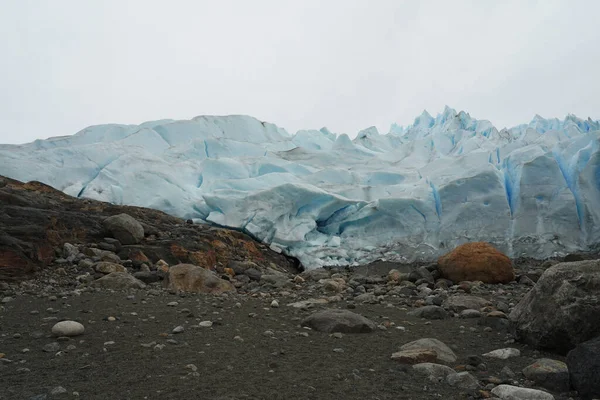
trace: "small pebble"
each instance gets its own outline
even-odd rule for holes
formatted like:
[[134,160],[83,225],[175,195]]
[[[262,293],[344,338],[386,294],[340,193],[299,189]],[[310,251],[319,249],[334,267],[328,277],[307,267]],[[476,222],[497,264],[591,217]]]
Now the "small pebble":
[[177,334],[184,332],[184,330],[185,330],[183,326],[178,326],[173,329],[172,333]]

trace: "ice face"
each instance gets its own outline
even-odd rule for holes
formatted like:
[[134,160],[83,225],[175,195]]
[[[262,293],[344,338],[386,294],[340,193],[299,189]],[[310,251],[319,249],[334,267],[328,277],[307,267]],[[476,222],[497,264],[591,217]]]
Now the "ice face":
[[489,121],[473,119],[468,113],[447,107],[435,118],[425,111],[407,128],[394,124],[387,135],[372,127],[359,132],[353,141],[347,134],[336,135],[327,129],[298,131],[294,136],[277,126],[244,116],[201,116],[185,121],[163,120],[134,125],[104,125],[87,128],[75,135],[36,141],[22,146],[0,145],[0,174],[23,181],[38,180],[74,196],[159,209],[177,216],[239,229],[270,245],[273,249],[299,258],[307,268],[329,265],[355,265],[378,259],[405,261],[434,258],[463,242],[487,240],[512,256],[546,257],[554,254],[586,249],[600,244],[600,122],[569,115],[563,120],[534,117],[530,123],[499,131]]

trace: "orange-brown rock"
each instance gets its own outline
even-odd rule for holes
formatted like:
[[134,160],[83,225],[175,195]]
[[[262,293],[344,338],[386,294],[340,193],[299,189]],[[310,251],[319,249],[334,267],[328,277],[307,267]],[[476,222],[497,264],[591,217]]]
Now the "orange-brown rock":
[[220,278],[213,272],[207,269],[197,266],[189,264],[179,264],[170,268],[165,282],[167,287],[172,290],[188,292],[218,294],[235,290],[235,288],[230,282]]
[[463,281],[481,281],[485,283],[508,283],[515,279],[515,275],[511,260],[505,255],[488,243],[482,242],[465,243],[438,259],[438,266],[441,276],[456,283]]

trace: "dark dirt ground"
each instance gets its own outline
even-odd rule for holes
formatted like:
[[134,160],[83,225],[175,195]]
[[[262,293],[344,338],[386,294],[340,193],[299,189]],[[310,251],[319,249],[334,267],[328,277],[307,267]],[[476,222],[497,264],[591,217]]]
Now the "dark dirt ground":
[[[94,399],[450,399],[466,399],[475,392],[453,388],[445,383],[434,384],[412,373],[411,368],[389,359],[402,344],[425,337],[437,338],[453,348],[459,359],[456,364],[463,364],[467,356],[506,347],[521,349],[521,357],[507,360],[484,359],[488,370],[471,372],[478,377],[499,376],[502,368],[507,365],[519,376],[523,368],[543,356],[562,360],[558,355],[540,353],[518,343],[506,344],[507,333],[485,332],[476,320],[455,318],[428,321],[409,316],[404,308],[382,304],[357,304],[355,311],[381,323],[394,323],[388,329],[366,334],[344,334],[341,339],[300,327],[300,320],[315,310],[296,309],[285,305],[296,300],[276,296],[261,298],[238,294],[215,297],[208,295],[173,295],[162,291],[156,297],[143,290],[131,292],[94,292],[53,300],[26,295],[4,305],[5,310],[0,313],[0,350],[10,362],[0,362],[0,399],[25,399],[48,393],[59,385],[68,391],[62,395],[37,398],[69,398]],[[85,334],[60,343],[60,355],[42,351],[42,346],[57,341],[49,334],[53,323],[63,319],[74,319],[86,325]],[[212,328],[191,327],[205,320],[214,321]],[[151,342],[166,345],[162,350],[141,346]],[[273,298],[279,299],[280,308],[269,307]],[[179,325],[186,327],[183,333],[170,334]],[[347,304],[343,301],[328,306],[345,308]],[[173,301],[179,302],[176,307],[166,305]],[[115,321],[107,321],[108,316],[116,317]],[[74,345],[76,349],[66,350],[68,345]],[[308,337],[300,336],[301,332],[308,333]],[[189,364],[198,368],[194,373]],[[556,399],[569,398],[566,394]],[[264,333],[272,330],[273,336]]]

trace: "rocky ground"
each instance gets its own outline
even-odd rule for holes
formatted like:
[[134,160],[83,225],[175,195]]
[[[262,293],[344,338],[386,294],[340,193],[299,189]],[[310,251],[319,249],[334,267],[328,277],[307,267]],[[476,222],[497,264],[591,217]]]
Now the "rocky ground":
[[[78,268],[56,264],[39,273],[36,279],[1,285],[2,309],[0,316],[0,365],[3,389],[0,398],[11,399],[78,398],[91,399],[139,399],[196,397],[211,399],[434,399],[490,398],[490,390],[500,384],[540,388],[540,384],[523,376],[523,369],[542,357],[563,361],[564,357],[538,351],[515,341],[507,329],[506,315],[531,287],[529,282],[491,285],[472,283],[431,289],[428,284],[414,285],[417,276],[406,273],[411,266],[403,266],[405,280],[389,281],[388,273],[381,274],[389,265],[365,267],[354,270],[315,270],[296,275],[283,273],[279,282],[255,280],[234,291],[217,295],[180,293],[164,288],[162,282],[151,283],[142,289],[115,290],[91,287],[81,280]],[[424,373],[412,367],[413,361],[391,359],[403,345],[422,338],[437,339],[448,346],[457,358],[441,361],[424,356],[423,360],[448,365],[457,378],[449,382],[447,370]],[[374,330],[364,333],[328,333],[302,326],[306,318],[317,311],[331,308],[351,311],[374,321]],[[78,321],[86,327],[83,336],[57,337],[50,330],[60,320]],[[513,348],[506,360],[484,354],[503,348]],[[576,393],[545,389],[559,399],[578,398]]]
[[[505,256],[490,261],[493,269],[475,271],[482,280],[493,279],[507,283],[484,283],[479,280],[444,279],[461,271],[445,269],[445,264],[402,265],[384,262],[353,268],[299,270],[295,263],[240,233],[212,227],[193,225],[158,212],[70,198],[42,185],[0,180],[0,379],[0,399],[172,399],[189,398],[220,399],[474,399],[495,397],[505,399],[592,399],[573,391],[563,352],[544,352],[516,340],[509,316],[556,260],[504,260]],[[581,319],[598,307],[594,263],[592,273],[568,278],[583,285]],[[594,255],[571,255],[569,261],[598,257]],[[583,328],[598,331],[597,323],[591,322]],[[586,272],[589,267],[584,261],[580,270]],[[488,251],[483,244],[476,251]]]

